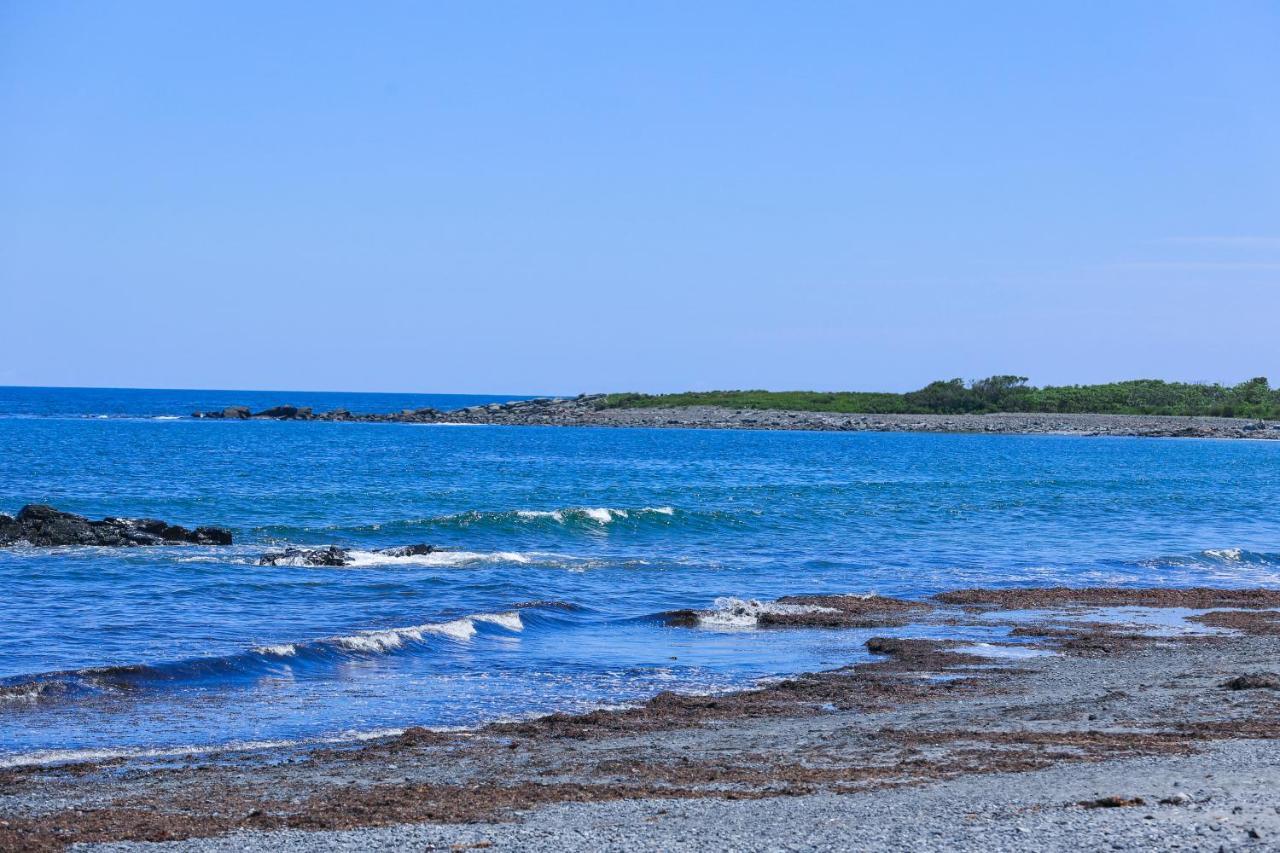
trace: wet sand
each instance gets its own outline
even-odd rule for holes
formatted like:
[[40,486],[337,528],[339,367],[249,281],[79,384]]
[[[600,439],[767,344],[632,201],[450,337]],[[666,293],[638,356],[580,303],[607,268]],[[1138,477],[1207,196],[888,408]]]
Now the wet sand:
[[[1191,849],[1263,849],[1280,845],[1280,688],[1279,591],[1151,590],[959,591],[925,602],[791,598],[820,626],[847,630],[851,620],[895,626],[868,640],[871,661],[720,696],[661,695],[639,708],[547,717],[452,734],[413,729],[391,739],[343,747],[0,770],[0,850],[60,849],[77,842],[172,841],[207,850],[431,848],[578,849],[1110,849],[1114,844]],[[1007,639],[982,645],[946,637],[976,626],[1008,628]]]

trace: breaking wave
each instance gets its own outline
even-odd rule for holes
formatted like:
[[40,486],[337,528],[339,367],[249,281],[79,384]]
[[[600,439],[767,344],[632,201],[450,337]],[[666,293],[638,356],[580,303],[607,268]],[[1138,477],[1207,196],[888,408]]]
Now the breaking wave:
[[1239,548],[1225,548],[1221,549],[1207,549],[1201,552],[1200,556],[1210,560],[1226,563],[1234,563],[1265,566],[1280,565],[1280,554],[1247,551]]
[[474,614],[450,620],[403,627],[369,630],[293,643],[263,644],[232,655],[189,659],[164,663],[96,667],[0,679],[0,707],[35,705],[58,700],[130,694],[152,687],[219,683],[285,673],[295,667],[321,667],[357,658],[374,656],[429,646],[433,641],[467,643],[483,630],[494,630],[504,633],[519,633],[526,628],[522,615],[543,606],[536,603],[507,611]]
[[350,549],[347,553],[346,563],[339,567],[320,567],[307,563],[304,556],[278,559],[275,565],[309,568],[362,568],[388,566],[454,567],[482,563],[510,563],[527,564],[534,560],[535,555],[512,551],[481,552],[458,550],[440,550],[425,554],[397,555],[376,551]]
[[664,528],[676,524],[718,524],[735,521],[731,514],[720,512],[688,512],[669,505],[630,507],[567,507],[547,509],[526,508],[496,511],[473,510],[452,514],[423,518],[400,519],[379,523],[353,526],[339,525],[311,529],[274,527],[259,528],[259,532],[279,538],[297,538],[301,534],[377,534],[381,537],[401,533],[410,537],[429,531],[486,531],[515,533],[536,531],[599,532],[611,528],[643,529],[647,527]]
[[694,611],[693,615],[700,627],[727,629],[753,628],[758,625],[759,617],[766,614],[779,615],[793,615],[840,612],[833,608],[814,605],[787,604],[732,597],[720,597],[715,600],[713,609],[702,611]]

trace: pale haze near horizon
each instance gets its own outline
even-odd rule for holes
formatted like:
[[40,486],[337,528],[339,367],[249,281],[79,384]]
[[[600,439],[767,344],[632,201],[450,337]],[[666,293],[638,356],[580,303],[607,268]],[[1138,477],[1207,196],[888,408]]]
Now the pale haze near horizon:
[[0,293],[0,384],[509,393],[732,388],[908,390],[937,378],[1023,373],[1039,385],[1149,377],[1231,383],[1263,374],[1280,381],[1280,6],[1267,2],[646,4],[10,2],[0,5]]

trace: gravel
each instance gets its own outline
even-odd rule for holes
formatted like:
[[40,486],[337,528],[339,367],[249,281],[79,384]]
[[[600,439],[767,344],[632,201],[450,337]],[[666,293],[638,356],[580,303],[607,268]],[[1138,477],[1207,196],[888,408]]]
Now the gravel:
[[[1195,756],[1133,759],[1100,764],[1061,766],[1029,773],[969,776],[920,787],[868,793],[815,795],[761,800],[622,801],[603,804],[551,806],[522,815],[516,822],[461,825],[413,825],[338,832],[262,832],[174,843],[85,845],[73,849],[103,851],[195,851],[213,853],[465,849],[552,851],[782,850],[793,851],[860,850],[910,851],[931,850],[1015,851],[1150,850],[1264,850],[1280,848],[1280,748],[1273,741],[1234,741],[1218,744]],[[1144,799],[1145,806],[1085,809],[1077,803],[1108,796]]]

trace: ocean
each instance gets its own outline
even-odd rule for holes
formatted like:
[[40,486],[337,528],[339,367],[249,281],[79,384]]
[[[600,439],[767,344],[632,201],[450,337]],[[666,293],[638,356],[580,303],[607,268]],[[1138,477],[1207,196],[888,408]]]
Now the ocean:
[[[713,692],[863,660],[869,632],[754,629],[749,602],[794,593],[869,593],[913,597],[970,585],[1278,586],[1280,574],[1280,442],[1030,436],[200,421],[189,413],[243,403],[258,408],[281,403],[363,411],[458,407],[518,398],[503,396],[0,388],[0,513],[38,502],[90,516],[143,516],[232,528],[236,544],[226,547],[0,549],[0,765],[130,754],[182,754],[223,747],[356,740],[411,726],[452,727],[641,701],[662,690]],[[259,556],[287,545],[354,548],[349,567],[258,566]],[[661,614],[686,607],[709,612],[701,628],[669,627]],[[422,542],[445,549],[416,557],[389,557],[372,549]]]

